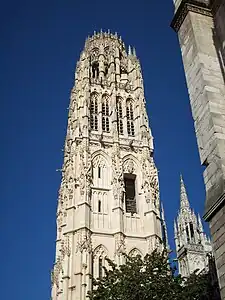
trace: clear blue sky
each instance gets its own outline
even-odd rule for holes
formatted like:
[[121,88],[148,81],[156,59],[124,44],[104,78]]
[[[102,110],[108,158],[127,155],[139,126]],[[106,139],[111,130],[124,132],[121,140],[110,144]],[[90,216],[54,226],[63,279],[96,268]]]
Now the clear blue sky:
[[183,174],[191,204],[197,212],[203,213],[205,194],[196,141],[177,36],[169,26],[173,13],[172,0],[156,1],[129,1],[125,0],[103,1],[79,0],[17,1],[2,2],[0,22],[1,41],[0,54],[1,76],[0,84],[1,90],[1,181],[0,222],[1,226],[0,243],[1,268],[0,277],[1,299],[14,300],[31,300],[50,299],[50,271],[54,259],[56,230],[55,221],[57,194],[60,182],[60,173],[55,172],[62,164],[62,149],[64,142],[66,128],[70,90],[73,84],[75,64],[83,47],[86,36],[95,30],[108,29],[120,33],[126,44],[134,45],[142,64],[148,112],[155,143],[155,160],[159,170],[161,197],[164,204],[169,233],[170,242],[173,248],[173,221],[179,205],[179,172]]

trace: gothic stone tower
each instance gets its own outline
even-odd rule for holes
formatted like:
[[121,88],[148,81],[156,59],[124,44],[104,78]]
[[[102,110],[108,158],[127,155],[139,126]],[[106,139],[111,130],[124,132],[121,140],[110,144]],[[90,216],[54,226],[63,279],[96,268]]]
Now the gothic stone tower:
[[180,208],[177,219],[174,223],[174,229],[176,249],[177,256],[179,268],[179,272],[181,275],[186,277],[196,270],[202,271],[204,269],[208,268],[208,261],[207,254],[210,254],[212,251],[211,243],[204,232],[200,216],[197,218],[194,212],[190,207],[184,183],[181,176],[180,187]]
[[225,300],[225,233],[224,229],[225,223],[225,0],[174,0],[175,8],[175,14],[171,25],[178,34],[190,99],[201,163],[204,168],[203,172],[206,189],[205,214],[204,218],[209,222],[219,281],[221,289],[221,297]]
[[107,266],[106,257],[113,259],[118,264],[123,263],[122,252],[133,254],[139,253],[143,255],[157,247],[161,247],[161,228],[159,194],[158,175],[153,158],[153,139],[148,123],[148,118],[146,110],[141,67],[134,50],[129,47],[127,54],[123,41],[115,34],[100,32],[87,39],[76,68],[75,77],[75,84],[72,89],[69,110],[67,134],[65,143],[61,185],[59,192],[57,215],[57,232],[55,264],[52,273],[52,300],[82,300],[86,298],[87,291],[91,289],[91,275],[101,277],[104,271],[102,265]]

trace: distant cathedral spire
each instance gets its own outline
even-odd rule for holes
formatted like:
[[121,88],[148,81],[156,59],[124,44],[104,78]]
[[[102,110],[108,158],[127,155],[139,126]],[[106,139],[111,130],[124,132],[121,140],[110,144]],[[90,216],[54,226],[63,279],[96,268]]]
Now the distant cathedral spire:
[[190,205],[187,194],[183,179],[182,175],[180,175],[180,209],[186,209],[190,207]]
[[197,269],[201,270],[207,267],[208,260],[207,259],[207,253],[210,253],[212,251],[211,244],[203,231],[203,228],[200,216],[197,217],[193,210],[191,209],[186,190],[182,176],[180,176],[180,209],[176,220],[174,220],[174,236],[176,248],[178,263],[179,267],[179,271],[182,276],[188,276]]
[[162,238],[164,245],[164,246],[168,251],[169,249],[168,234],[167,230],[167,226],[166,224],[164,211],[163,202],[161,205],[161,212],[162,228]]

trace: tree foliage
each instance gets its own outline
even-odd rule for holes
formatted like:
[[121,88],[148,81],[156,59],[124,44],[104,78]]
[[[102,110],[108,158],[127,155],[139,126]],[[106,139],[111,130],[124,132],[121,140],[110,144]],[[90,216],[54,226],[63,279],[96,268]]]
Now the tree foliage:
[[207,274],[198,275],[194,273],[187,279],[182,278],[180,275],[176,275],[176,268],[169,263],[168,256],[164,253],[155,252],[146,255],[142,260],[141,256],[131,257],[124,254],[126,262],[125,264],[118,266],[111,260],[107,259],[109,267],[108,269],[104,268],[105,275],[103,278],[93,279],[93,290],[88,293],[90,300],[171,300],[203,300],[214,299],[209,297],[210,289],[209,279]]

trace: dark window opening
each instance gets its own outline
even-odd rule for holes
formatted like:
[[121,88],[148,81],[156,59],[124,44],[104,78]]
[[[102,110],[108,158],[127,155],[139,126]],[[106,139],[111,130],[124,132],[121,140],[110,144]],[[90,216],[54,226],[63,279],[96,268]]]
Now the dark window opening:
[[108,64],[105,63],[104,65],[105,69],[105,76],[109,75],[108,74],[108,68],[109,70]]
[[128,174],[124,176],[125,190],[125,200],[126,212],[130,213],[132,214],[137,213],[136,203],[135,192],[135,175]]
[[101,212],[101,200],[98,200],[98,212]]
[[119,120],[119,134],[121,134],[122,136],[123,132],[123,121],[121,120]]
[[190,241],[189,233],[188,226],[187,224],[186,226],[186,230],[187,240],[188,244]]
[[99,76],[99,66],[98,62],[93,62],[92,67],[92,78],[98,78]]
[[99,165],[98,170],[98,178],[101,178],[101,167]]
[[120,74],[127,74],[127,70],[123,67],[120,67]]
[[102,278],[103,274],[103,267],[102,269],[103,263],[102,258],[99,258],[99,278]]
[[123,117],[122,110],[122,105],[120,101],[118,104],[118,112],[119,118],[122,118]]
[[193,223],[190,222],[190,228],[191,238],[194,238],[194,232]]

